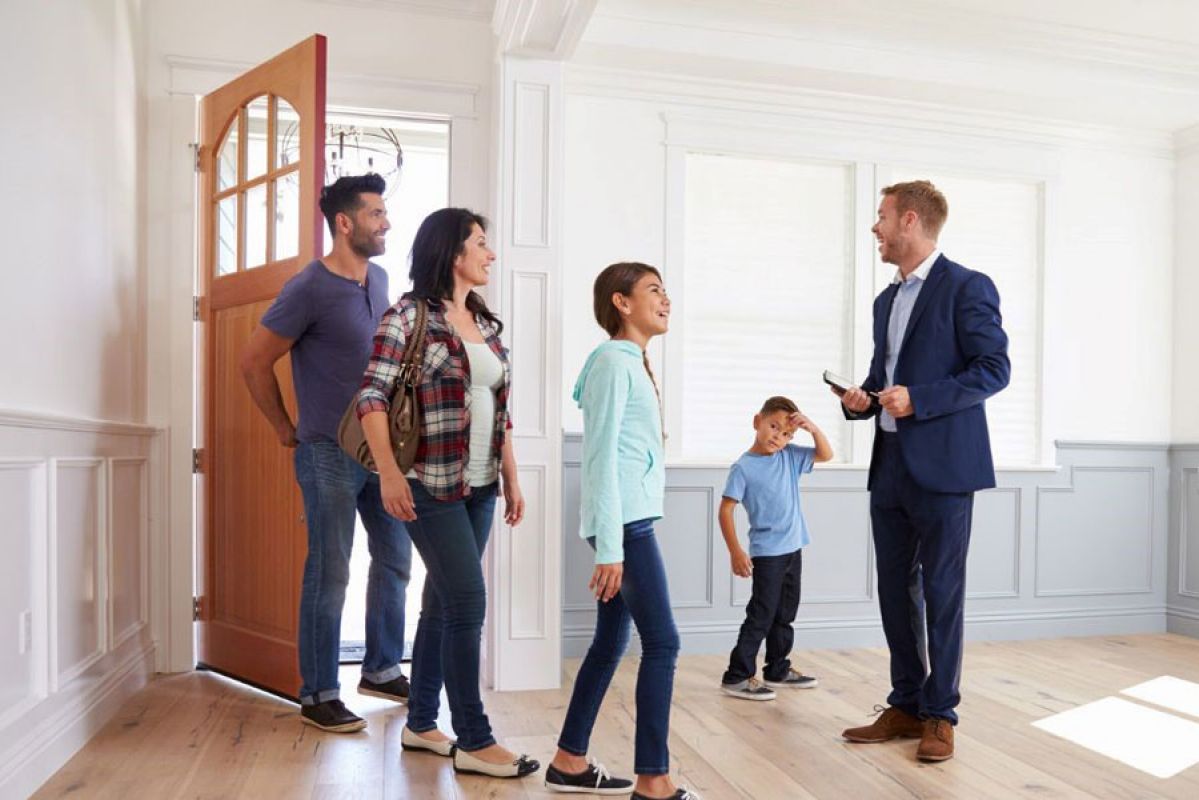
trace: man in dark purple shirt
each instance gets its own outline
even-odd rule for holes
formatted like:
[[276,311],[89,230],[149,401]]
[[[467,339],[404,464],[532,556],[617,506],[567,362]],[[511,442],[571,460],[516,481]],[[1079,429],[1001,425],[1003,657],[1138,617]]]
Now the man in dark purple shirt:
[[[300,694],[302,720],[326,731],[349,732],[363,729],[367,722],[348,710],[339,698],[340,627],[357,511],[367,531],[372,562],[367,585],[366,650],[358,692],[402,702],[410,690],[399,663],[403,654],[405,598],[411,568],[411,542],[403,523],[386,513],[381,500],[378,476],[363,468],[337,445],[337,429],[341,416],[357,392],[371,353],[374,333],[389,304],[387,273],[368,258],[382,254],[389,225],[383,197],[385,183],[378,174],[342,178],[322,191],[320,206],[333,236],[332,250],[322,259],[314,260],[287,283],[252,335],[242,355],[242,373],[254,399],[285,447],[295,447],[295,472],[303,494],[308,532],[308,549],[302,587],[298,645],[302,683]],[[299,411],[298,424],[293,424],[283,403],[273,366],[289,352]]]

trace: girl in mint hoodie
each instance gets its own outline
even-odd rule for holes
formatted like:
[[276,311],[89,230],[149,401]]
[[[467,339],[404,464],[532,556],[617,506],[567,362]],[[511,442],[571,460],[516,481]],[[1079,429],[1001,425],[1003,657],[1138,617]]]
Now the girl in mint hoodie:
[[[597,599],[597,622],[593,641],[579,671],[554,759],[546,774],[546,787],[554,791],[612,795],[633,792],[633,799],[693,798],[697,795],[675,787],[669,776],[668,727],[679,636],[672,615],[664,566],[652,524],[662,516],[665,478],[661,404],[645,350],[650,339],[667,331],[670,306],[659,272],[641,263],[617,263],[603,270],[594,284],[595,319],[612,338],[591,352],[572,394],[584,414],[580,533],[596,551],[596,566],[589,584]],[[589,739],[603,699],[635,625],[643,645],[636,689],[635,788],[629,780],[611,777],[601,763],[588,756]]]

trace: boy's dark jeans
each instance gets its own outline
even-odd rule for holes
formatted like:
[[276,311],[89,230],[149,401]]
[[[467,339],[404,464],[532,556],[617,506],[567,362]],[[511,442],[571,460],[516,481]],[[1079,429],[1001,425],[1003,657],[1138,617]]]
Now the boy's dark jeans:
[[766,639],[766,658],[762,676],[768,681],[781,681],[788,675],[791,665],[788,656],[792,648],[794,636],[792,624],[796,616],[800,600],[802,561],[802,548],[792,553],[778,556],[762,556],[753,558],[752,593],[746,608],[746,619],[740,629],[738,640],[730,655],[729,666],[722,679],[722,683],[731,684],[747,680],[755,675],[757,654],[763,640]]

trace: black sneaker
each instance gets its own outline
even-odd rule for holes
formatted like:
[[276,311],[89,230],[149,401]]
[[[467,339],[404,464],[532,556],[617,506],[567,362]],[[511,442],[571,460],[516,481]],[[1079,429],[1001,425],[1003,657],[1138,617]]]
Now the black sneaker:
[[552,791],[562,793],[583,793],[601,795],[620,795],[629,794],[633,788],[633,782],[627,779],[611,777],[604,766],[588,756],[588,768],[582,772],[573,774],[564,772],[550,765],[546,769],[545,786]]
[[776,693],[771,689],[761,684],[754,677],[735,683],[721,683],[721,691],[726,695],[754,701],[767,701],[775,699]]
[[410,693],[410,686],[408,678],[402,674],[393,679],[385,682],[376,683],[362,676],[357,690],[359,694],[377,697],[401,703],[406,701]]
[[765,678],[763,682],[767,687],[776,688],[790,688],[805,689],[814,688],[819,684],[815,677],[804,675],[793,669],[790,669],[785,677],[779,680],[773,680]]
[[632,794],[630,800],[701,800],[700,796],[694,792],[680,788],[673,794],[666,798],[652,798],[648,796],[637,793]]
[[367,727],[367,722],[347,709],[338,698],[321,703],[301,706],[301,721],[306,724],[311,725],[327,732],[346,733],[359,731]]

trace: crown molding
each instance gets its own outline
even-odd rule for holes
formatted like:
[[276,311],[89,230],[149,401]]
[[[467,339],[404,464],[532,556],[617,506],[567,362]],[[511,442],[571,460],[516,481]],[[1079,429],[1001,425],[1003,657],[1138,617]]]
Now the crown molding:
[[432,16],[463,19],[486,22],[492,18],[494,0],[307,0],[310,2],[331,5],[351,6],[382,11],[415,13]]
[[497,38],[497,53],[552,59],[565,61],[571,58],[595,11],[599,0],[497,0],[492,18],[492,26]]

